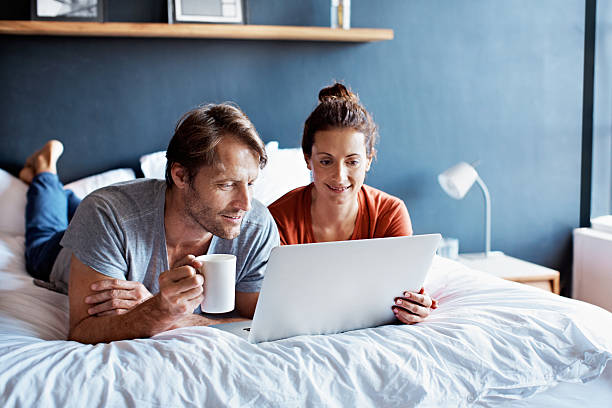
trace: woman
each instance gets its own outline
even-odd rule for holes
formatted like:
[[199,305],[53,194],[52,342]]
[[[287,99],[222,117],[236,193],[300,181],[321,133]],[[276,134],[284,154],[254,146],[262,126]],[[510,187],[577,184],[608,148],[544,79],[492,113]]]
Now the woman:
[[[302,148],[307,167],[312,173],[313,183],[291,191],[270,205],[269,209],[277,224],[282,245],[344,240],[363,239],[412,235],[412,227],[408,212],[402,200],[363,184],[376,153],[375,145],[378,137],[377,128],[371,116],[360,103],[358,97],[341,84],[337,83],[320,91],[318,105],[305,122],[302,143]],[[402,297],[397,297],[392,307],[397,318],[403,323],[410,324],[422,321],[438,303],[421,289],[418,293],[405,291]]]

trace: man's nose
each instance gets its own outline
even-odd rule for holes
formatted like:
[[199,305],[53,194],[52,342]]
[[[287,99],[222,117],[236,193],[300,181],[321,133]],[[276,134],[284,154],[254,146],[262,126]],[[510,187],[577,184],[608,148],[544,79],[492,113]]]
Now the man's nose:
[[249,211],[251,208],[251,194],[249,188],[247,184],[241,184],[236,191],[236,196],[234,202],[237,207],[241,210],[245,211]]

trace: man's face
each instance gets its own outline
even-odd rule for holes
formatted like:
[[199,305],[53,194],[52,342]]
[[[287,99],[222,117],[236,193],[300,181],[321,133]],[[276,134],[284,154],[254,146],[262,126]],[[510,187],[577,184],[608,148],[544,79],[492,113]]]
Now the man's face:
[[201,168],[183,191],[186,216],[207,231],[219,237],[226,239],[233,239],[239,235],[242,221],[246,213],[251,207],[252,185],[259,173],[259,161],[257,155],[245,144],[233,137],[224,137],[216,148],[217,162],[211,166],[205,166]]

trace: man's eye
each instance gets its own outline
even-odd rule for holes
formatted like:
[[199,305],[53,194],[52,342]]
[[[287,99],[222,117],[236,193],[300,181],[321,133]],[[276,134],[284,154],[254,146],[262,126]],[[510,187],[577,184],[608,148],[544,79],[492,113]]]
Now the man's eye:
[[219,184],[219,187],[223,189],[231,189],[233,187],[233,183],[222,183],[224,184]]

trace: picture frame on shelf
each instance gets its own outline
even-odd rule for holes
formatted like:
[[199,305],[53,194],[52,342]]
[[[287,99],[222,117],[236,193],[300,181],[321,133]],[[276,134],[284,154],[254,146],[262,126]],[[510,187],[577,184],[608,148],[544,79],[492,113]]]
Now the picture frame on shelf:
[[92,21],[103,22],[104,0],[31,0],[31,20],[38,20],[73,21]]
[[245,11],[245,0],[168,0],[168,20],[170,24],[177,23],[219,23],[242,24],[246,24]]

